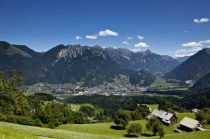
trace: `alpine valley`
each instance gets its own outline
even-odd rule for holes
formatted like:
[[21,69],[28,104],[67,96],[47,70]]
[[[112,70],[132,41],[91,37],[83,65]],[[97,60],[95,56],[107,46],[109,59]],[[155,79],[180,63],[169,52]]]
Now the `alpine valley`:
[[25,84],[32,84],[40,82],[55,84],[58,83],[72,83],[83,82],[83,86],[93,86],[101,84],[105,82],[112,82],[120,75],[124,75],[128,77],[131,83],[137,84],[143,79],[139,80],[138,79],[140,72],[143,72],[145,76],[143,80],[150,78],[155,74],[159,73],[163,74],[168,72],[175,68],[180,63],[176,60],[169,56],[164,55],[160,55],[153,53],[149,50],[142,52],[133,52],[127,49],[120,48],[116,49],[112,48],[103,48],[99,46],[92,46],[94,47],[75,45],[69,45],[65,46],[61,44],[51,49],[46,52],[36,52],[32,50],[28,47],[24,45],[14,45],[7,42],[1,41],[0,44],[0,70],[6,71],[10,66],[18,71],[17,72],[21,73],[25,80]]

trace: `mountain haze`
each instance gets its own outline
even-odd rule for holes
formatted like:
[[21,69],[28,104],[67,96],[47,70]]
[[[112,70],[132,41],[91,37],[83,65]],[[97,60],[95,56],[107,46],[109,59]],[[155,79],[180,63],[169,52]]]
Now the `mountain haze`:
[[106,48],[105,50],[112,59],[114,61],[121,66],[126,69],[130,69],[134,70],[145,69],[153,73],[159,73],[157,72],[165,73],[170,71],[174,68],[179,64],[176,60],[169,56],[161,55],[160,55],[153,53],[149,50],[147,50],[143,52],[133,52],[127,49],[121,48],[116,49],[112,48]]
[[190,89],[193,93],[198,93],[208,90],[210,90],[210,73],[209,73],[202,78],[197,81]]
[[189,80],[196,80],[196,81],[201,78],[205,75],[210,72],[210,48],[204,48],[194,55],[189,58],[184,62],[171,71],[167,76],[170,78],[172,78],[177,79],[182,81]]

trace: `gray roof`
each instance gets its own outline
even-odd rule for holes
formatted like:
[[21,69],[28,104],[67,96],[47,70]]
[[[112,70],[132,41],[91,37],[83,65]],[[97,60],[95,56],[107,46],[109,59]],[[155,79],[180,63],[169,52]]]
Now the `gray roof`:
[[180,125],[182,125],[189,128],[193,129],[197,128],[201,126],[199,121],[186,117],[183,117],[185,118],[181,120]]
[[173,115],[173,114],[160,110],[156,109],[150,114],[153,115],[165,120],[170,120]]

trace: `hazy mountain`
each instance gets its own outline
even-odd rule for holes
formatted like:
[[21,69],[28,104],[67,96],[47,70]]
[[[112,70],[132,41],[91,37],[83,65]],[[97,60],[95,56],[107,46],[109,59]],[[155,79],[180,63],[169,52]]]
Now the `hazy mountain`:
[[198,93],[202,92],[206,90],[210,90],[210,73],[209,73],[202,78],[197,81],[190,89],[193,93]]
[[182,106],[183,106],[189,109],[200,108],[206,108],[210,107],[210,90],[204,90],[206,91],[202,91],[198,93],[190,95],[185,97],[181,100]]
[[163,73],[168,72],[178,65],[179,64],[176,60],[169,56],[161,55],[160,55],[153,53],[149,50],[148,50],[144,52],[133,52],[127,49],[120,48],[116,49],[112,48],[106,48],[105,50],[112,59],[114,61],[121,66],[126,69],[130,69],[134,70],[145,69],[149,71],[154,73],[158,72],[162,72]]
[[182,63],[187,60],[190,56],[185,56],[183,57],[176,57],[175,59],[180,63]]
[[205,75],[210,72],[210,48],[205,48],[189,58],[184,62],[178,66],[168,74],[168,77],[184,81],[187,80],[197,80],[201,78]]
[[[18,48],[17,46],[13,46],[6,42],[4,42],[0,41],[0,70],[6,71],[9,67],[11,67],[21,74],[26,80],[27,83],[35,83],[40,81],[40,79],[44,77],[44,71],[41,65],[36,59],[32,53],[28,53],[27,52],[27,51],[23,51],[23,50]],[[27,48],[28,51],[34,52],[28,48]],[[23,48],[22,46],[21,48]],[[39,55],[38,53],[37,55]]]

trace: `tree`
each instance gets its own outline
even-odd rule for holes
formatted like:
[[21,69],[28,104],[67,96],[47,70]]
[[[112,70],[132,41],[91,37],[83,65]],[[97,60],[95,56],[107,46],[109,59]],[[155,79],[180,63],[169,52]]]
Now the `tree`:
[[[27,113],[28,107],[27,96],[26,98],[23,94],[23,86],[22,79],[21,77],[16,75],[10,68],[8,71],[9,72],[0,72],[0,112],[4,114],[12,114],[17,112],[21,115],[25,115]],[[23,99],[25,104],[24,104],[21,102]],[[21,107],[22,104],[22,109]],[[30,110],[29,111],[30,113]]]
[[128,135],[135,136],[137,136],[141,134],[142,132],[142,128],[141,124],[137,123],[134,123],[130,124],[130,125],[127,130]]
[[85,113],[87,116],[92,117],[95,115],[95,109],[93,107],[85,105],[82,105],[79,110],[81,112]]
[[74,115],[74,123],[79,124],[89,123],[91,121],[88,121],[87,117],[84,113],[77,111],[79,112],[75,112]]
[[201,121],[202,124],[210,124],[210,108],[205,108],[201,110],[196,114],[196,119],[200,121]]
[[114,117],[114,123],[119,127],[125,129],[128,124],[129,117],[129,113],[128,115],[127,111],[119,111]]
[[18,94],[15,102],[15,113],[16,115],[25,116],[30,116],[31,114],[31,109],[28,98],[22,94]]
[[147,129],[152,131],[154,136],[155,135],[158,133],[158,132],[161,126],[160,120],[158,119],[151,119],[151,121],[150,119],[146,125],[146,127]]
[[160,137],[159,139],[162,139],[164,137],[165,133],[164,129],[163,128],[161,124],[161,128],[160,126],[158,133]]
[[148,107],[144,105],[139,105],[135,110],[131,112],[132,121],[133,120],[139,120],[145,118],[150,112]]
[[159,103],[158,108],[158,109],[170,112],[172,112],[172,110],[173,104],[171,102],[164,99],[160,99],[162,100],[159,100],[158,105]]

